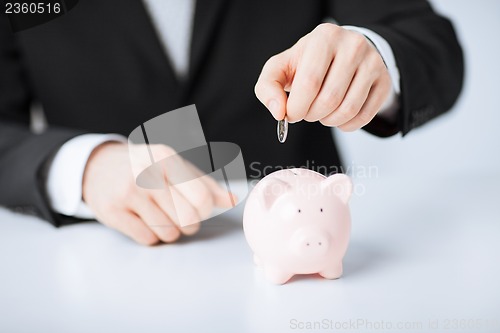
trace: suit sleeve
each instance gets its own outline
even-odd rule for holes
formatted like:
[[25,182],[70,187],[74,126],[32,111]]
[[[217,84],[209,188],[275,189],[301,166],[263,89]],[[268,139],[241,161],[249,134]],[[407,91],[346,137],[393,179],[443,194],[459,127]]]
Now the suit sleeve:
[[43,134],[35,134],[30,131],[30,107],[34,99],[29,83],[29,78],[23,67],[23,58],[18,48],[6,14],[0,12],[0,205],[18,211],[35,214],[57,226],[70,220],[51,211],[45,189],[45,179],[47,162],[64,142],[81,133],[75,130],[59,128],[48,128]]
[[405,135],[411,130],[442,114],[450,109],[457,99],[462,87],[464,71],[463,64],[463,55],[453,27],[449,20],[435,13],[429,3],[424,0],[382,0],[378,1],[356,0],[329,0],[327,4],[327,14],[333,17],[342,25],[351,25],[363,27],[372,30],[384,38],[392,48],[400,74],[401,92],[397,123],[391,123],[384,121],[381,117],[377,117],[363,128],[373,134],[383,137],[393,135],[399,132]]

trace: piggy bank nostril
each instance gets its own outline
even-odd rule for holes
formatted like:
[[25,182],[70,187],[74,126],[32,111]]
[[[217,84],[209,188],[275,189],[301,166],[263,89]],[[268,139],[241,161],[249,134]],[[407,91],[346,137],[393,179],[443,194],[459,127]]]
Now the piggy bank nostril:
[[309,246],[310,244],[311,243],[306,243],[306,246]]
[[318,245],[321,246],[322,244],[322,242],[318,242]]

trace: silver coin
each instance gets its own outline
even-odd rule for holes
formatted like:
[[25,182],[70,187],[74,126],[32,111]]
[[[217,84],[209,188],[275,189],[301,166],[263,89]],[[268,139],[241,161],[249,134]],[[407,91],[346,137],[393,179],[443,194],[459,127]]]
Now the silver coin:
[[285,117],[283,120],[278,121],[277,129],[277,133],[278,139],[280,143],[284,143],[286,141],[288,130],[288,122],[286,116]]

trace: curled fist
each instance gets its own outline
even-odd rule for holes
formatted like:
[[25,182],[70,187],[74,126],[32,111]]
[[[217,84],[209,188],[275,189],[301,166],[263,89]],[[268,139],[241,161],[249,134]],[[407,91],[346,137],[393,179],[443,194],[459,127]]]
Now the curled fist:
[[265,64],[255,87],[256,96],[269,110],[275,119],[280,120],[287,116],[288,121],[293,123],[303,120],[310,122],[320,121],[325,126],[337,127],[344,131],[353,131],[366,125],[374,118],[388,97],[391,90],[391,78],[382,58],[378,51],[370,41],[360,33],[348,30],[333,24],[325,23],[318,26],[289,49],[270,58]]

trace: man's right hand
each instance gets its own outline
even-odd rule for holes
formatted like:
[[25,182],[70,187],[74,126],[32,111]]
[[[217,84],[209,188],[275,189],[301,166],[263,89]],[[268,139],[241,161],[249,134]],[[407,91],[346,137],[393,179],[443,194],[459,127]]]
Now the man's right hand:
[[[168,183],[168,179],[175,179],[174,171],[161,167],[161,179],[169,186],[169,190],[151,190],[142,188],[136,185],[130,162],[129,151],[140,159],[140,150],[144,151],[144,146],[129,146],[123,143],[107,142],[97,147],[92,153],[87,163],[83,178],[83,199],[93,212],[98,221],[125,234],[140,244],[153,245],[161,241],[166,242],[175,242],[182,234],[191,235],[197,232],[199,228],[199,222],[209,217],[214,207],[231,207],[235,199],[233,195],[220,187],[214,179],[207,175],[202,175],[200,171],[189,162],[178,157],[178,163],[184,173],[193,173],[192,180],[183,184],[173,185]],[[175,155],[175,150],[163,145],[151,145],[150,149],[155,157],[163,158]],[[144,168],[151,162],[144,155]]]

